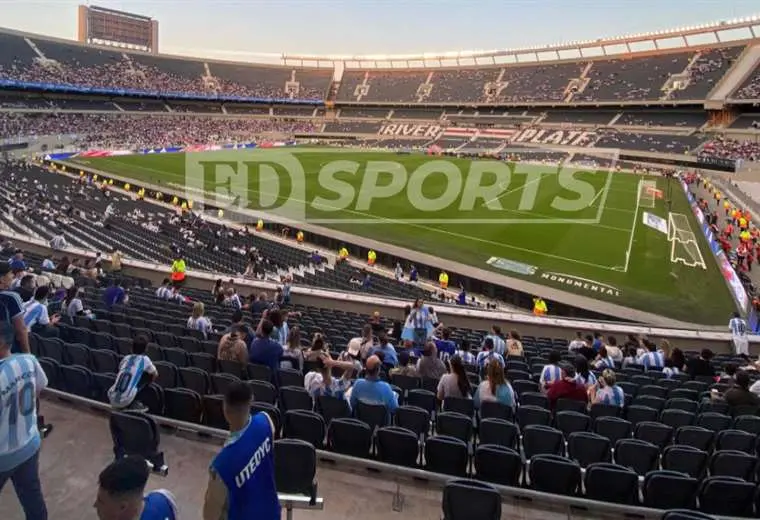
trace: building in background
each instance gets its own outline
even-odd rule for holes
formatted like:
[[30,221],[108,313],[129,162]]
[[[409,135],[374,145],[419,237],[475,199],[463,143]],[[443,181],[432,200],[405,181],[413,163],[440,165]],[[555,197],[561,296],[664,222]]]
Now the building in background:
[[158,28],[158,21],[146,16],[93,6],[80,5],[78,11],[78,42],[110,46],[153,53],[158,53],[159,49]]

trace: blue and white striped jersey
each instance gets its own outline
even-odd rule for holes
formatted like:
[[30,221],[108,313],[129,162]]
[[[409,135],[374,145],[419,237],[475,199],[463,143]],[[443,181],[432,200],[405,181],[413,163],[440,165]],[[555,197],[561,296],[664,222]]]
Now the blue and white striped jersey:
[[664,352],[660,351],[650,352],[652,351],[644,353],[638,360],[638,363],[642,365],[646,368],[663,368],[665,364]]
[[36,300],[31,300],[23,305],[24,314],[24,322],[28,331],[35,325],[49,325],[50,323],[49,315],[47,305],[44,304]]
[[121,362],[115,383],[108,391],[108,396],[110,404],[115,408],[124,408],[129,406],[134,400],[138,391],[138,386],[144,373],[153,374],[158,373],[150,358],[144,355],[133,355],[124,356]]
[[736,317],[729,320],[729,329],[734,336],[742,336],[746,335],[747,331],[747,324],[745,320],[741,318]]
[[543,367],[540,377],[540,384],[542,387],[547,384],[550,384],[561,379],[561,370],[559,366],[552,364],[548,364]]
[[37,425],[37,417],[36,402],[38,393],[47,386],[48,382],[46,375],[34,356],[27,354],[15,354],[0,360],[0,473],[14,468],[27,460],[39,449],[40,437]]
[[612,386],[606,386],[598,390],[596,396],[596,401],[605,404],[623,407],[625,403],[625,395],[623,389],[616,385]]

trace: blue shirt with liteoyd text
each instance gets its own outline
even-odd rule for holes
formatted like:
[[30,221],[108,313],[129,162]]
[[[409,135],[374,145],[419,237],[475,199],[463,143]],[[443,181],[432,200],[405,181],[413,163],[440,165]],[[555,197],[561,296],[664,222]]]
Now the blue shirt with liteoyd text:
[[251,417],[248,424],[243,430],[232,435],[221,451],[212,462],[212,468],[224,482],[228,495],[227,520],[279,520],[282,516],[275,482],[274,459],[274,444],[270,419],[263,413],[259,413]]

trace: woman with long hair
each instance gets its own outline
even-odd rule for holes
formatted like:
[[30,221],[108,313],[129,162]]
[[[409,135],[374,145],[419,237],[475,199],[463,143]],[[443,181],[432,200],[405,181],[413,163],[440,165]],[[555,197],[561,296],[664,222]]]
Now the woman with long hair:
[[505,377],[504,370],[500,362],[496,359],[492,359],[486,366],[486,377],[479,385],[474,395],[474,403],[476,408],[480,408],[481,403],[488,401],[497,402],[515,408],[516,404],[515,394],[513,389]]
[[596,376],[590,371],[588,359],[583,356],[577,356],[574,363],[576,374],[576,381],[588,388],[589,387],[596,384],[597,380]]
[[74,285],[68,289],[62,307],[65,311],[66,315],[73,320],[74,316],[81,316],[85,314],[85,310],[81,298],[80,299],[81,293],[80,288]]
[[665,366],[663,369],[663,373],[667,379],[669,379],[685,370],[686,360],[683,351],[678,348],[673,348],[669,357],[666,358],[665,362]]
[[434,328],[431,316],[428,310],[424,305],[423,300],[418,298],[415,301],[406,319],[402,333],[401,340],[408,340],[414,343],[415,348],[422,348],[427,340],[432,337]]
[[287,340],[283,346],[283,350],[282,359],[279,365],[283,368],[292,368],[300,371],[303,369],[304,355],[301,346],[301,334],[299,326],[293,326],[289,331]]
[[205,308],[204,304],[199,301],[194,304],[191,317],[189,317],[186,325],[188,329],[201,331],[205,338],[208,338],[208,333],[212,331],[211,321],[204,316]]
[[439,381],[437,389],[437,398],[441,401],[448,397],[471,398],[471,386],[461,358],[455,355],[450,358],[448,362],[449,368],[449,373],[443,375]]

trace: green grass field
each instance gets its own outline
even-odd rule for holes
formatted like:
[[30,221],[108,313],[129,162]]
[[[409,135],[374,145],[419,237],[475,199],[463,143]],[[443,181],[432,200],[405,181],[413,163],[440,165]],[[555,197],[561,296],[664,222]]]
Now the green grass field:
[[[557,172],[557,166],[530,166],[445,158],[446,164],[432,162],[439,158],[378,152],[288,148],[303,168],[305,187],[286,176],[257,170],[247,176],[217,175],[217,179],[188,180],[185,161],[216,160],[215,156],[237,159],[236,153],[250,154],[257,161],[278,163],[282,150],[186,154],[162,154],[80,159],[79,163],[134,180],[178,187],[193,184],[209,192],[222,190],[229,198],[241,194],[248,208],[260,210],[289,201],[305,206],[305,218],[310,222],[542,284],[685,321],[723,325],[735,306],[678,182],[672,182],[672,212],[687,215],[708,269],[671,263],[668,236],[641,223],[643,210],[667,219],[666,202],[657,199],[652,209],[638,205],[639,181],[654,181],[659,189],[667,191],[666,179],[603,171],[585,170]],[[366,171],[373,161],[394,162],[386,165],[375,177]],[[442,172],[421,178],[420,167],[451,172],[447,182]],[[380,197],[394,185],[401,178],[406,189],[396,194]],[[439,199],[439,207],[420,208],[419,194],[430,200]],[[518,272],[501,268],[506,262],[486,263],[492,257],[505,259],[510,270],[519,262]],[[328,180],[323,170],[334,165],[333,161],[343,161]],[[476,198],[477,185],[496,187]],[[489,170],[507,167],[509,179]],[[458,190],[455,171],[463,172]],[[487,171],[470,174],[473,165]],[[284,169],[274,165],[273,170],[283,174]]]

